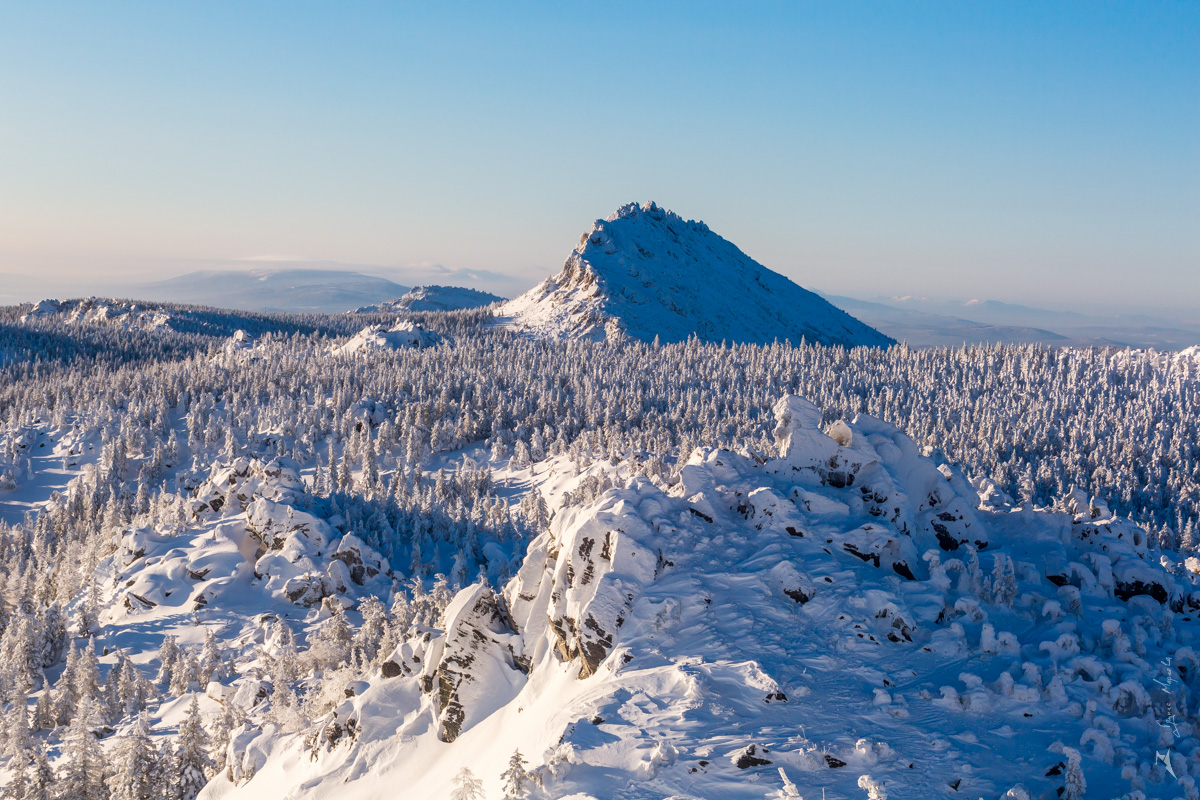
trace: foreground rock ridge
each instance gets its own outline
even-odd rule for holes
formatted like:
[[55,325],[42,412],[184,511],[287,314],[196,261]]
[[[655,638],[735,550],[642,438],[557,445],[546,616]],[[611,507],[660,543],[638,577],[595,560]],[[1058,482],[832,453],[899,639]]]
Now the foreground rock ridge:
[[[1072,494],[1060,511],[1020,509],[986,480],[973,484],[893,427],[866,415],[824,426],[820,408],[792,395],[777,403],[774,455],[697,449],[668,481],[629,476],[591,502],[560,505],[546,530],[531,542],[517,574],[499,591],[481,582],[461,590],[446,607],[441,628],[420,628],[347,688],[347,698],[307,738],[247,725],[230,741],[230,777],[218,778],[201,797],[367,798],[392,796],[398,781],[412,797],[445,796],[449,777],[465,765],[483,777],[490,797],[514,748],[528,758],[527,796],[601,798],[911,797],[1057,797],[1083,780],[1111,796],[1141,798],[1191,792],[1198,750],[1189,686],[1200,669],[1194,620],[1200,605],[1196,571],[1147,546],[1146,532],[1084,495]],[[360,540],[334,542],[320,523],[284,505],[294,501],[287,465],[241,464],[211,475],[197,491],[198,514],[245,507],[246,535],[238,546],[258,559],[254,569],[278,598],[304,605],[361,594],[386,568]],[[544,488],[554,480],[553,464],[532,473]],[[250,712],[262,695],[238,690]]]
[[617,339],[627,336],[643,341],[679,342],[696,335],[701,341],[769,344],[774,341],[809,342],[847,346],[887,346],[894,341],[783,276],[762,266],[701,222],[687,220],[650,202],[643,206],[630,203],[586,231],[560,272],[520,297],[500,306],[497,313],[506,325],[533,335],[561,338]]

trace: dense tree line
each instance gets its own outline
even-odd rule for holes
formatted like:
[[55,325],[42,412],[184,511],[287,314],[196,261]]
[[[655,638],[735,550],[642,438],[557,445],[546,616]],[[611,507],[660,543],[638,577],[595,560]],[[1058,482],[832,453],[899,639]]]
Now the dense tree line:
[[[1200,507],[1200,379],[1190,365],[1177,366],[1117,350],[984,345],[954,349],[854,349],[782,344],[753,346],[536,341],[490,326],[487,311],[410,315],[442,337],[437,346],[334,356],[333,344],[365,326],[394,320],[382,315],[260,315],[156,305],[176,322],[153,330],[67,321],[62,313],[24,320],[28,308],[0,309],[0,445],[0,493],[29,482],[42,444],[71,442],[63,466],[83,468],[71,491],[14,526],[0,521],[0,699],[7,709],[0,741],[9,756],[11,797],[190,798],[223,763],[236,714],[203,724],[195,708],[164,750],[147,731],[146,709],[197,689],[235,667],[216,640],[193,652],[165,639],[152,675],[125,657],[101,670],[90,639],[97,627],[95,570],[131,525],[181,531],[193,521],[189,500],[215,462],[250,456],[293,459],[309,475],[301,502],[359,535],[389,561],[398,579],[390,597],[362,604],[348,618],[337,605],[303,643],[282,623],[262,652],[235,666],[271,681],[273,721],[290,730],[306,729],[328,712],[352,677],[387,655],[413,625],[436,626],[453,590],[482,574],[500,584],[514,565],[483,553],[492,543],[516,557],[520,543],[548,523],[546,505],[532,494],[515,507],[497,494],[488,462],[526,465],[552,457],[626,464],[630,472],[668,476],[674,467],[665,455],[703,445],[765,453],[772,445],[772,405],[784,392],[806,395],[832,419],[864,412],[882,418],[1024,503],[1050,504],[1077,486],[1145,525],[1161,546],[1195,550]],[[607,477],[583,480],[569,502],[585,502],[608,488]],[[439,455],[482,443],[474,460],[445,465]],[[97,737],[123,730],[111,757],[100,758]],[[51,738],[59,768],[50,767]]]

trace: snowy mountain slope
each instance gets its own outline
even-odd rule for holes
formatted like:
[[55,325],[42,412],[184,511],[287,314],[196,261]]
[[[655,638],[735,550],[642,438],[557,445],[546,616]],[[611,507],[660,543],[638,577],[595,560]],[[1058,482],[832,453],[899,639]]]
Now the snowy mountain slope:
[[648,342],[658,336],[662,342],[680,342],[695,333],[702,341],[767,344],[775,340],[808,341],[828,344],[885,346],[893,341],[815,295],[754,261],[701,222],[688,221],[651,203],[641,207],[629,203],[585,233],[560,273],[496,310],[503,325],[538,336],[603,339],[626,335]]
[[723,451],[695,451],[670,486],[638,478],[590,503],[560,508],[549,529],[532,543],[520,571],[499,594],[480,584],[463,589],[446,610],[446,629],[418,631],[321,723],[316,737],[281,736],[270,725],[234,741],[232,761],[253,763],[238,782],[217,778],[202,797],[380,798],[393,796],[399,781],[409,797],[444,797],[463,766],[482,777],[488,797],[500,794],[499,775],[516,748],[529,760],[530,796],[561,798],[755,798],[788,796],[788,784],[807,797],[1056,797],[1065,783],[1088,783],[1087,797],[1165,797],[1191,793],[1200,763],[1192,693],[1197,687],[1197,576],[1171,555],[1147,550],[1145,533],[1084,496],[1071,496],[1063,512],[1012,510],[987,483],[974,487],[958,471],[921,456],[911,438],[868,416],[820,430],[820,411],[793,396],[776,406],[778,455],[769,460]]
[[495,303],[502,302],[506,299],[480,290],[463,287],[429,285],[416,287],[397,299],[374,305],[357,308],[354,313],[393,313],[462,310],[482,307]]

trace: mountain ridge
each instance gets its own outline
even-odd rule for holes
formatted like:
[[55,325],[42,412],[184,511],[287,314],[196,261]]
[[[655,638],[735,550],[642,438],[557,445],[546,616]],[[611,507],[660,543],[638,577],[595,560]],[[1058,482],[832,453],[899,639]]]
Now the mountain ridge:
[[703,341],[768,344],[776,340],[807,341],[844,346],[888,346],[894,341],[778,273],[764,267],[701,222],[686,219],[651,202],[644,205],[628,203],[584,233],[560,272],[525,294],[501,306],[496,313],[502,325],[538,336],[616,340],[627,336],[644,341],[678,342],[695,335]]
[[265,312],[336,313],[405,295],[411,288],[383,278],[341,270],[288,268],[282,269],[263,268],[251,270],[199,270],[165,280],[139,285],[135,290],[145,299]]

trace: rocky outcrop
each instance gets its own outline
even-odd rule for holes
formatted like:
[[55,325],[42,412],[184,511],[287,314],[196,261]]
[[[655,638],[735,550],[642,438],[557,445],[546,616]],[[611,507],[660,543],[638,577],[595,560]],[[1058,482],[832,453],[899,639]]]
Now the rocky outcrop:
[[642,586],[654,579],[660,556],[641,543],[653,538],[636,505],[623,499],[620,492],[612,492],[596,507],[569,511],[555,518],[550,531],[536,539],[516,579],[508,585],[507,594],[517,624],[531,647],[524,655],[534,661],[539,658],[538,644],[548,636],[561,660],[579,660],[581,679],[594,674],[612,651],[616,636]]
[[521,639],[511,627],[503,597],[485,585],[477,584],[459,593],[446,611],[446,629],[440,655],[432,672],[426,670],[426,688],[433,693],[438,716],[438,738],[451,743],[469,726],[509,699],[501,687],[516,688],[521,674],[516,656]]

